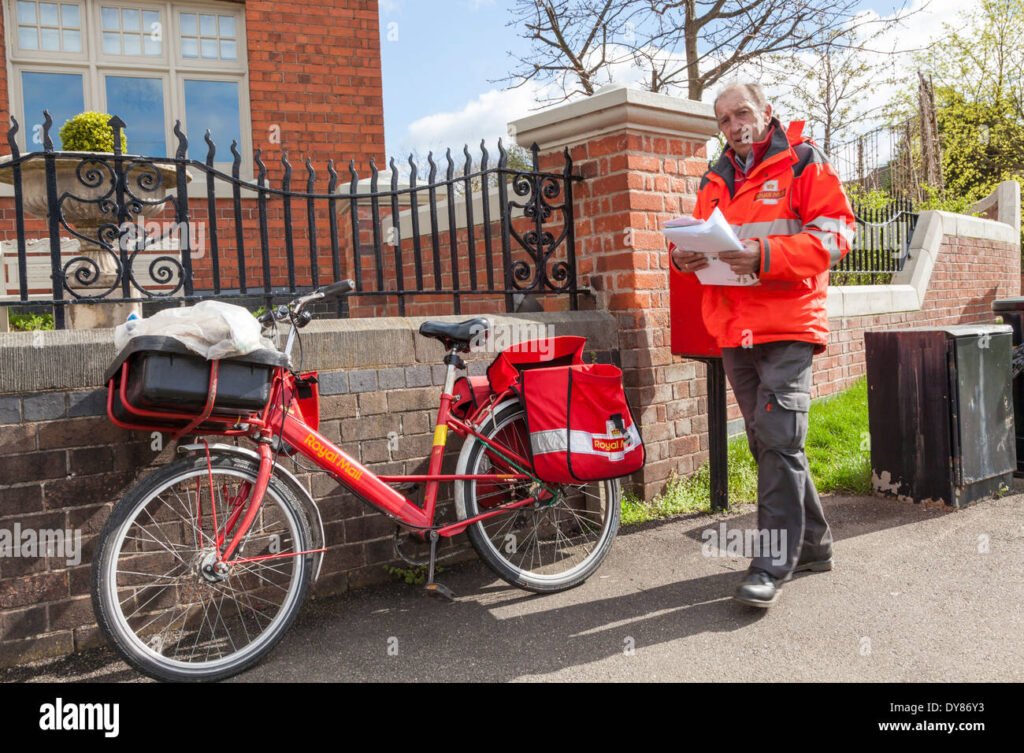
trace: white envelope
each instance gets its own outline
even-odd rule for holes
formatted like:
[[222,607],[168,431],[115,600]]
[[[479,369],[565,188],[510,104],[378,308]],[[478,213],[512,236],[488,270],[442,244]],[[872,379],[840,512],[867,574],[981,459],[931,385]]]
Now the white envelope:
[[738,275],[733,272],[730,266],[718,257],[721,252],[733,250],[742,250],[744,246],[717,206],[707,220],[697,220],[691,217],[682,217],[671,220],[663,225],[663,231],[667,239],[676,246],[684,250],[706,254],[709,262],[708,266],[696,272],[698,279],[702,284],[711,285],[747,286],[759,284],[758,275]]

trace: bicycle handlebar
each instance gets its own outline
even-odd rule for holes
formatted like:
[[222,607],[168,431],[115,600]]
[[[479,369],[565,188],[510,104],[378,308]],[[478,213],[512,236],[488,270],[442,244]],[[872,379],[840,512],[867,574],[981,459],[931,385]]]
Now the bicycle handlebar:
[[318,289],[309,294],[295,299],[286,305],[279,305],[270,309],[258,318],[261,325],[268,326],[275,321],[293,320],[301,314],[306,305],[317,300],[339,297],[354,291],[356,287],[354,281],[346,279]]

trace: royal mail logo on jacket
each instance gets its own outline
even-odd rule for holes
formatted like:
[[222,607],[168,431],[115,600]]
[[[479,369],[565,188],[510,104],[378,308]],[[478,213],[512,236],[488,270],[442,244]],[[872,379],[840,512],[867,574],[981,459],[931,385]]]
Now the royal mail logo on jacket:
[[760,201],[769,204],[776,204],[779,200],[785,196],[785,191],[779,189],[779,183],[775,180],[767,181],[763,184],[763,190],[757,193],[755,197],[755,201]]
[[[704,286],[701,312],[707,329],[720,348],[744,346],[782,340],[797,340],[815,343],[815,355],[826,350],[829,331],[825,304],[828,286],[828,270],[848,254],[857,225],[838,176],[819,147],[802,136],[803,121],[793,121],[786,132],[778,119],[772,118],[768,146],[760,160],[746,176],[738,176],[730,148],[702,178],[693,216],[705,220],[717,205],[741,239],[757,238],[761,254],[758,284],[750,286]],[[669,274],[684,274],[671,265]]]

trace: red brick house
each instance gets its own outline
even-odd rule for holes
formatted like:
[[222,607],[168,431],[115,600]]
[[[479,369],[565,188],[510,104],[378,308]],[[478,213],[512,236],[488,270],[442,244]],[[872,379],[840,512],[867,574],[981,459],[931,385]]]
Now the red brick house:
[[268,165],[285,149],[321,164],[330,158],[355,158],[359,169],[366,171],[370,157],[383,158],[384,138],[378,3],[374,0],[209,1],[188,2],[101,0],[4,0],[0,42],[5,64],[0,71],[0,115],[5,124],[12,113],[24,125],[19,136],[21,149],[38,150],[43,107],[53,113],[55,133],[65,119],[85,109],[118,113],[127,123],[132,152],[153,155],[174,152],[173,121],[180,119],[193,144],[201,147],[193,157],[203,159],[202,133],[210,127],[218,144],[218,161],[235,138],[250,170],[252,149],[262,149]]
[[[6,65],[0,71],[0,123],[13,114],[21,126],[16,141],[22,153],[43,151],[43,109],[51,112],[54,149],[61,150],[60,127],[68,118],[87,109],[118,115],[126,122],[129,152],[150,157],[174,156],[179,144],[173,128],[178,120],[189,139],[188,158],[202,162],[208,157],[203,135],[209,130],[216,145],[215,168],[229,174],[232,167],[231,143],[237,142],[241,160],[239,177],[244,183],[259,178],[254,153],[260,154],[271,186],[281,187],[284,153],[296,167],[294,190],[306,188],[305,162],[317,171],[316,192],[327,189],[327,160],[336,160],[346,186],[349,161],[365,177],[372,159],[384,163],[384,137],[378,2],[374,0],[299,0],[285,3],[251,0],[247,2],[130,0],[3,0],[0,39]],[[288,276],[284,238],[286,224],[301,242],[309,235],[273,201],[267,216],[270,251],[261,259],[255,195],[243,194],[237,225],[246,250],[226,223],[234,218],[230,186],[220,182],[215,192],[223,239],[220,248],[226,263],[215,277],[209,260],[198,253],[189,277],[197,288],[219,292],[240,288],[239,257],[246,256],[250,286],[277,285]],[[50,298],[51,280],[46,222],[37,215],[26,219],[28,285],[33,298]],[[1,281],[10,295],[18,291],[14,191],[4,182],[0,186]],[[188,216],[204,235],[213,228],[205,176],[194,172]],[[312,283],[311,257],[322,263],[325,279],[340,273],[325,255],[310,247],[290,270],[303,285]],[[327,207],[317,207],[317,222],[326,222]],[[169,203],[160,220],[175,216]]]

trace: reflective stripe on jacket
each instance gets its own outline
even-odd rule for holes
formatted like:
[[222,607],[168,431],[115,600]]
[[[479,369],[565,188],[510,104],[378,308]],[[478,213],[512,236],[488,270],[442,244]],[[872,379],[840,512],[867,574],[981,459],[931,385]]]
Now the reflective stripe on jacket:
[[[842,188],[839,177],[818,146],[802,138],[803,121],[792,122],[787,133],[773,117],[775,128],[767,153],[738,189],[734,191],[734,166],[725,153],[702,178],[693,216],[705,220],[717,206],[741,239],[757,238],[761,249],[759,284],[752,286],[703,286],[702,312],[705,326],[720,347],[738,347],[780,340],[798,340],[816,343],[814,354],[825,352],[829,331],[825,306],[830,268],[848,253],[856,230],[852,208]],[[671,274],[684,274],[669,263]]]

